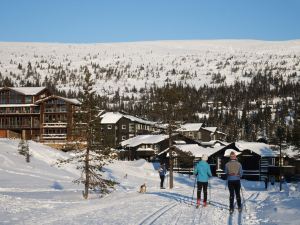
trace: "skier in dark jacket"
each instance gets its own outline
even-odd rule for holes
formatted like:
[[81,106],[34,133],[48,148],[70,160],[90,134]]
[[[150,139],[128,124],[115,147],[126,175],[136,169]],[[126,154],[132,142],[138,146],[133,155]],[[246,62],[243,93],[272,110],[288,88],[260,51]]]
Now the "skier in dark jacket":
[[225,173],[227,176],[228,187],[230,194],[229,203],[230,201],[230,213],[233,213],[234,209],[234,194],[236,195],[237,203],[239,212],[241,212],[242,208],[240,192],[241,186],[240,180],[243,174],[243,170],[241,165],[237,160],[236,155],[234,151],[233,150],[230,154],[230,161],[226,163],[225,168]]
[[160,180],[161,180],[160,184],[160,188],[163,189],[164,189],[164,181],[166,173],[167,172],[165,164],[161,164],[161,165],[158,171],[159,172]]
[[202,160],[198,162],[194,170],[194,173],[197,177],[197,207],[199,207],[200,203],[202,187],[203,189],[204,197],[203,202],[203,206],[206,206],[207,202],[207,194],[208,180],[212,175],[210,167],[208,163],[206,162],[208,158],[207,155],[203,154],[201,159]]

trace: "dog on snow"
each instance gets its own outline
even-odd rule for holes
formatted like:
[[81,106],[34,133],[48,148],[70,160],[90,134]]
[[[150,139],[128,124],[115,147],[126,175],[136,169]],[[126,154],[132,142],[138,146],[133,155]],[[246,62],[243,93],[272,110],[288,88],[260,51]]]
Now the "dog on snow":
[[139,193],[145,193],[146,191],[146,184],[145,183],[140,186],[140,190]]

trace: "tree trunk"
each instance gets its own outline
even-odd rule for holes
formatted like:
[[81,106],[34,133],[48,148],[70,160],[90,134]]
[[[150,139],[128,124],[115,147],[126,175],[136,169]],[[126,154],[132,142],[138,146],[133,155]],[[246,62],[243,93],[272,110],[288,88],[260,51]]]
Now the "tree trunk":
[[90,176],[89,171],[90,173],[89,168],[89,145],[88,143],[87,147],[85,159],[85,190],[83,194],[83,196],[86,200],[88,198],[89,184],[90,186],[89,181]]

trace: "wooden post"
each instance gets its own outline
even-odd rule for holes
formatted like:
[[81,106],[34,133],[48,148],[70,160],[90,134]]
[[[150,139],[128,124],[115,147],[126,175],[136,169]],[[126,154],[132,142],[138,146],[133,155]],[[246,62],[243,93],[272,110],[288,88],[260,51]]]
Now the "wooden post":
[[169,177],[170,181],[169,184],[169,188],[172,189],[173,187],[173,153],[172,149],[173,151],[172,140],[172,124],[170,120],[169,125]]

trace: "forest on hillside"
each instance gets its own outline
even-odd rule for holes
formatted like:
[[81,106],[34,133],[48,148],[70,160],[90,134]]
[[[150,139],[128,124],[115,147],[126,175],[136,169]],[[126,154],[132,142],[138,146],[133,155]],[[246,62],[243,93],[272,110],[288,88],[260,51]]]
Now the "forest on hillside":
[[[239,140],[252,141],[262,138],[273,144],[278,144],[278,138],[277,131],[279,127],[284,128],[284,139],[285,143],[294,145],[300,147],[300,83],[291,81],[280,76],[276,76],[266,73],[255,74],[249,83],[237,80],[231,85],[222,84],[214,86],[205,85],[199,88],[194,87],[180,83],[167,83],[161,87],[154,86],[149,89],[131,90],[134,93],[138,91],[140,97],[136,97],[132,93],[132,97],[125,96],[117,90],[111,98],[104,95],[96,95],[96,101],[101,109],[109,111],[124,111],[130,114],[154,121],[163,123],[167,123],[171,120],[178,123],[193,122],[202,122],[205,126],[214,127],[218,127],[218,130],[227,134],[227,141],[235,141]],[[55,84],[48,83],[47,86],[53,93],[68,97],[73,97],[81,99],[83,95],[82,91],[76,92],[69,92],[57,89]],[[14,81],[7,77],[4,79],[0,79],[0,86],[14,86]],[[35,86],[39,83],[33,83],[27,82],[25,86]],[[84,73],[89,73],[88,68],[85,68]]]

